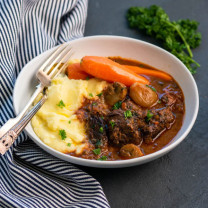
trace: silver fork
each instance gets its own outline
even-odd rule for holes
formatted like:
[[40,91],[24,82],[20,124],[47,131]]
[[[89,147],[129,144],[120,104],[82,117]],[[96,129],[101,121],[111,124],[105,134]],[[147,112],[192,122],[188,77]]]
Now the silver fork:
[[[71,49],[67,44],[63,44],[57,48],[43,64],[40,68],[36,74],[37,77],[40,83],[30,99],[27,104],[21,112],[16,118],[12,118],[7,121],[0,129],[0,152],[2,155],[7,151],[17,138],[18,136],[41,107],[47,99],[47,95],[44,93],[46,88],[51,85],[51,80],[61,73],[67,65],[69,63],[65,62],[63,65],[64,60],[68,60],[72,55],[73,53]],[[29,109],[33,103],[35,99],[42,91],[44,94],[43,96],[37,104],[30,110]],[[52,68],[56,63],[56,65],[52,70]]]

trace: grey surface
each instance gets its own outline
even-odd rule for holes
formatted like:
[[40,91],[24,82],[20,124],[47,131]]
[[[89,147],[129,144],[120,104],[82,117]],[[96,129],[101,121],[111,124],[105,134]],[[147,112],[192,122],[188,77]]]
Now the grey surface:
[[195,59],[202,65],[194,77],[198,86],[200,98],[200,108],[197,120],[192,130],[185,140],[177,147],[167,155],[161,158],[147,164],[130,168],[116,169],[105,169],[81,168],[96,178],[101,184],[112,208],[134,207],[151,208],[178,208],[197,208],[208,207],[208,127],[208,89],[207,82],[208,76],[208,0],[139,0],[90,0],[89,5],[88,16],[85,33],[85,36],[106,34],[131,37],[158,44],[150,38],[128,28],[125,17],[127,9],[132,6],[148,6],[154,4],[162,6],[169,15],[172,20],[177,20],[181,18],[185,18],[194,19],[200,22],[199,30],[202,34],[202,45],[193,51]]

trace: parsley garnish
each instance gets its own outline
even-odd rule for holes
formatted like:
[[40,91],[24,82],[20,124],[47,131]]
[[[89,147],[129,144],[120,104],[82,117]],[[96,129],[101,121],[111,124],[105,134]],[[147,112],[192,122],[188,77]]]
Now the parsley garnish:
[[71,120],[69,120],[68,122],[70,125],[71,121]]
[[151,110],[148,110],[146,118],[146,120],[148,123],[153,116],[155,116],[149,111]]
[[87,77],[86,76],[86,80],[89,80],[91,78]]
[[96,95],[99,97],[101,97],[103,93],[102,92]]
[[130,110],[126,110],[124,113],[125,118],[128,119],[126,118],[131,118],[132,116],[132,114]]
[[103,131],[103,127],[100,127],[99,130],[100,133],[103,133],[104,129]]
[[101,153],[101,149],[99,148],[95,149],[94,148],[93,152],[95,155],[99,155]]
[[196,69],[200,66],[193,58],[193,54],[192,53],[191,48],[195,48],[200,45],[201,41],[201,33],[197,32],[197,29],[199,24],[197,21],[186,19],[187,20],[170,21],[170,20],[167,14],[160,6],[153,5],[148,8],[140,7],[132,7],[128,10],[127,17],[130,27],[141,30],[148,35],[153,37],[159,40],[164,48],[169,51],[181,60],[185,64],[192,74],[196,73]]
[[67,138],[66,133],[67,132],[63,129],[61,130],[59,130],[59,135],[60,135],[62,140],[65,140]]
[[98,159],[96,160],[99,160],[103,161],[107,160],[107,156],[102,156]]
[[67,143],[67,146],[70,147],[71,145],[71,143]]
[[60,100],[60,102],[56,105],[59,106],[61,108],[65,107],[65,105],[63,101],[64,100]]
[[158,100],[159,105],[161,102],[161,100]]
[[88,96],[93,97],[93,94],[91,93],[88,94],[90,95]]
[[155,93],[156,91],[156,90],[153,86],[147,85],[145,85],[154,91]]
[[110,123],[112,128],[114,128],[115,124],[115,122],[113,121],[108,122]]
[[114,104],[113,109],[119,109],[121,107],[122,103],[122,101],[118,101],[118,102]]
[[91,104],[94,106],[98,105],[97,104],[96,102]]

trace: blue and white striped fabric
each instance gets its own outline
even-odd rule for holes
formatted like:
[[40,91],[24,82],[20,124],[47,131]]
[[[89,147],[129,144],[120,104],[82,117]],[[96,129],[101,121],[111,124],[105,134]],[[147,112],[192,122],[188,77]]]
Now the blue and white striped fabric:
[[[58,44],[83,36],[84,29],[87,12],[87,0],[2,0],[0,3],[0,95],[1,93],[0,114],[1,118],[0,123],[1,127],[9,118],[14,117],[12,102],[12,93],[16,78],[25,64],[33,58],[44,51]],[[69,163],[57,159],[43,151],[22,133],[9,151],[4,156],[0,156],[0,208],[14,207],[21,208],[38,208],[89,207],[109,207],[107,200],[99,183],[93,178],[80,170]]]

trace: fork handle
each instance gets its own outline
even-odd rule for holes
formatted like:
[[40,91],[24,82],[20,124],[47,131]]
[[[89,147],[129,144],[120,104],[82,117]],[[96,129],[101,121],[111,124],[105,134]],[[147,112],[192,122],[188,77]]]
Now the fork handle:
[[15,125],[16,125],[25,114],[28,110],[34,101],[35,99],[38,95],[38,94],[42,92],[44,88],[42,85],[38,85],[37,88],[33,94],[30,99],[27,103],[27,104],[17,117],[9,119],[0,129],[0,138],[4,135]]
[[[32,118],[34,116],[44,103],[46,101],[47,97],[45,94],[38,103],[23,117],[17,122],[15,123],[13,127],[6,132],[0,139],[0,153],[3,155],[7,151],[17,138],[18,136],[21,132],[26,126]],[[15,120],[16,119],[13,119],[13,123]],[[10,120],[12,120],[11,118]]]

